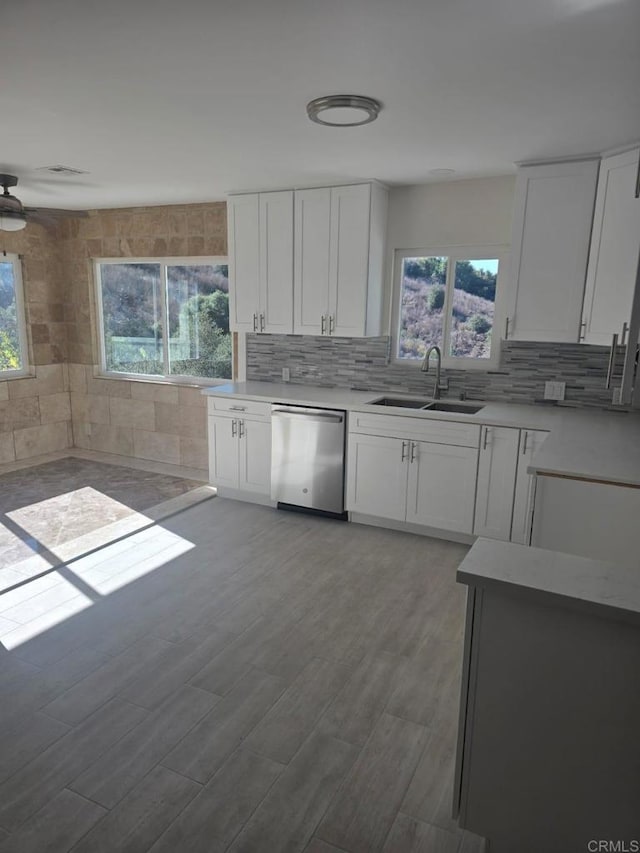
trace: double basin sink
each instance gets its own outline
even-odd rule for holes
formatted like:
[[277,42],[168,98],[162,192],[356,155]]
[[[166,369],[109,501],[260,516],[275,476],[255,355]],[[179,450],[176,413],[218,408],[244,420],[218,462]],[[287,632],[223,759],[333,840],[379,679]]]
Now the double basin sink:
[[447,401],[439,400],[430,402],[423,399],[402,398],[390,397],[382,397],[370,402],[374,405],[402,408],[418,409],[428,411],[468,414],[474,414],[481,410],[484,406],[483,404],[478,404],[454,401]]

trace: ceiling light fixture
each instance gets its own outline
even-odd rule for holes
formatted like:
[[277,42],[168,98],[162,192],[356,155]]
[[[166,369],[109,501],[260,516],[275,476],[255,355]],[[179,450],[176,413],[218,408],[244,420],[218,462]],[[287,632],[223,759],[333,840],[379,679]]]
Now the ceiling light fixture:
[[349,127],[367,124],[376,119],[382,107],[381,103],[371,97],[356,95],[332,95],[314,99],[307,104],[307,113],[309,118],[316,123],[331,126]]

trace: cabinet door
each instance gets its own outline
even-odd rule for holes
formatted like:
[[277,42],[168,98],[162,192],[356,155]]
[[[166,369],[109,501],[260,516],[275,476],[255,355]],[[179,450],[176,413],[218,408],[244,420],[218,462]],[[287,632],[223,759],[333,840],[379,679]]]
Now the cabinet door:
[[347,510],[388,519],[405,521],[406,511],[409,441],[377,436],[350,434],[348,448],[347,494]]
[[598,168],[598,160],[539,166],[529,166],[519,169],[516,185],[512,242],[513,252],[511,271],[511,302],[509,310],[509,337],[518,340],[578,342]]
[[239,483],[238,487],[242,490],[266,495],[270,494],[271,466],[271,420],[255,420],[244,417],[239,420],[238,435],[239,463]]
[[234,331],[256,331],[259,309],[259,194],[249,194],[230,198],[228,205],[228,238],[230,294],[230,328]]
[[215,486],[224,486],[237,489],[239,480],[238,453],[238,420],[234,418],[215,416],[208,416],[209,473],[210,483]]
[[511,528],[519,438],[519,429],[483,426],[481,433],[481,440],[477,483],[474,534],[494,539],[509,541],[511,533]]
[[295,191],[294,293],[294,333],[317,335],[322,334],[324,319],[328,313],[329,287],[329,259],[331,192],[329,188]]
[[260,331],[271,333],[291,334],[293,330],[293,191],[262,193],[259,198],[260,254]]
[[410,451],[409,479],[406,521],[437,528],[471,534],[473,530],[473,522],[478,456],[477,448],[461,447],[412,441]]
[[533,503],[535,495],[535,477],[527,473],[527,468],[530,464],[532,458],[548,435],[547,431],[521,430],[519,446],[511,534],[511,541],[520,544],[529,545],[531,540],[531,529],[533,509]]
[[640,245],[640,199],[634,198],[640,149],[603,159],[600,172],[584,305],[584,339],[585,343],[610,345],[613,333],[618,333],[622,342],[622,325],[630,320]]
[[370,205],[371,185],[336,187],[331,190],[330,278],[329,295],[330,334],[344,336],[364,336],[366,329],[369,264]]

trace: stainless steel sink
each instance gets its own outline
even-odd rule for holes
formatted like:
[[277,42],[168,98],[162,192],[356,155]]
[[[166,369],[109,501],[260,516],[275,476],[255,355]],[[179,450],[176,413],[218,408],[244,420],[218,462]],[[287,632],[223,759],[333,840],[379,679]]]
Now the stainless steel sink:
[[421,409],[427,407],[430,405],[427,399],[407,399],[391,397],[383,397],[378,399],[371,401],[371,405],[378,405],[382,406]]
[[482,409],[485,405],[464,402],[441,400],[431,402],[425,399],[411,398],[382,397],[370,402],[374,405],[393,407],[419,409],[427,411],[435,411],[468,414],[474,414]]
[[421,407],[424,409],[430,411],[435,411],[470,414],[474,414],[481,410],[485,406],[482,404],[472,404],[461,402],[438,401]]

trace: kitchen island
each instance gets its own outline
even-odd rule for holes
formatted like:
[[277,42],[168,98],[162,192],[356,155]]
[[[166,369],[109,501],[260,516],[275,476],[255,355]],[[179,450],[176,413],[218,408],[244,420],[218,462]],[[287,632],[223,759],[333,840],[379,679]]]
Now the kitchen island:
[[456,580],[468,586],[468,594],[454,808],[461,826],[489,839],[491,853],[585,853],[590,841],[604,839],[628,843],[640,838],[640,733],[640,577],[636,567],[604,562],[508,543],[479,539],[459,566]]

